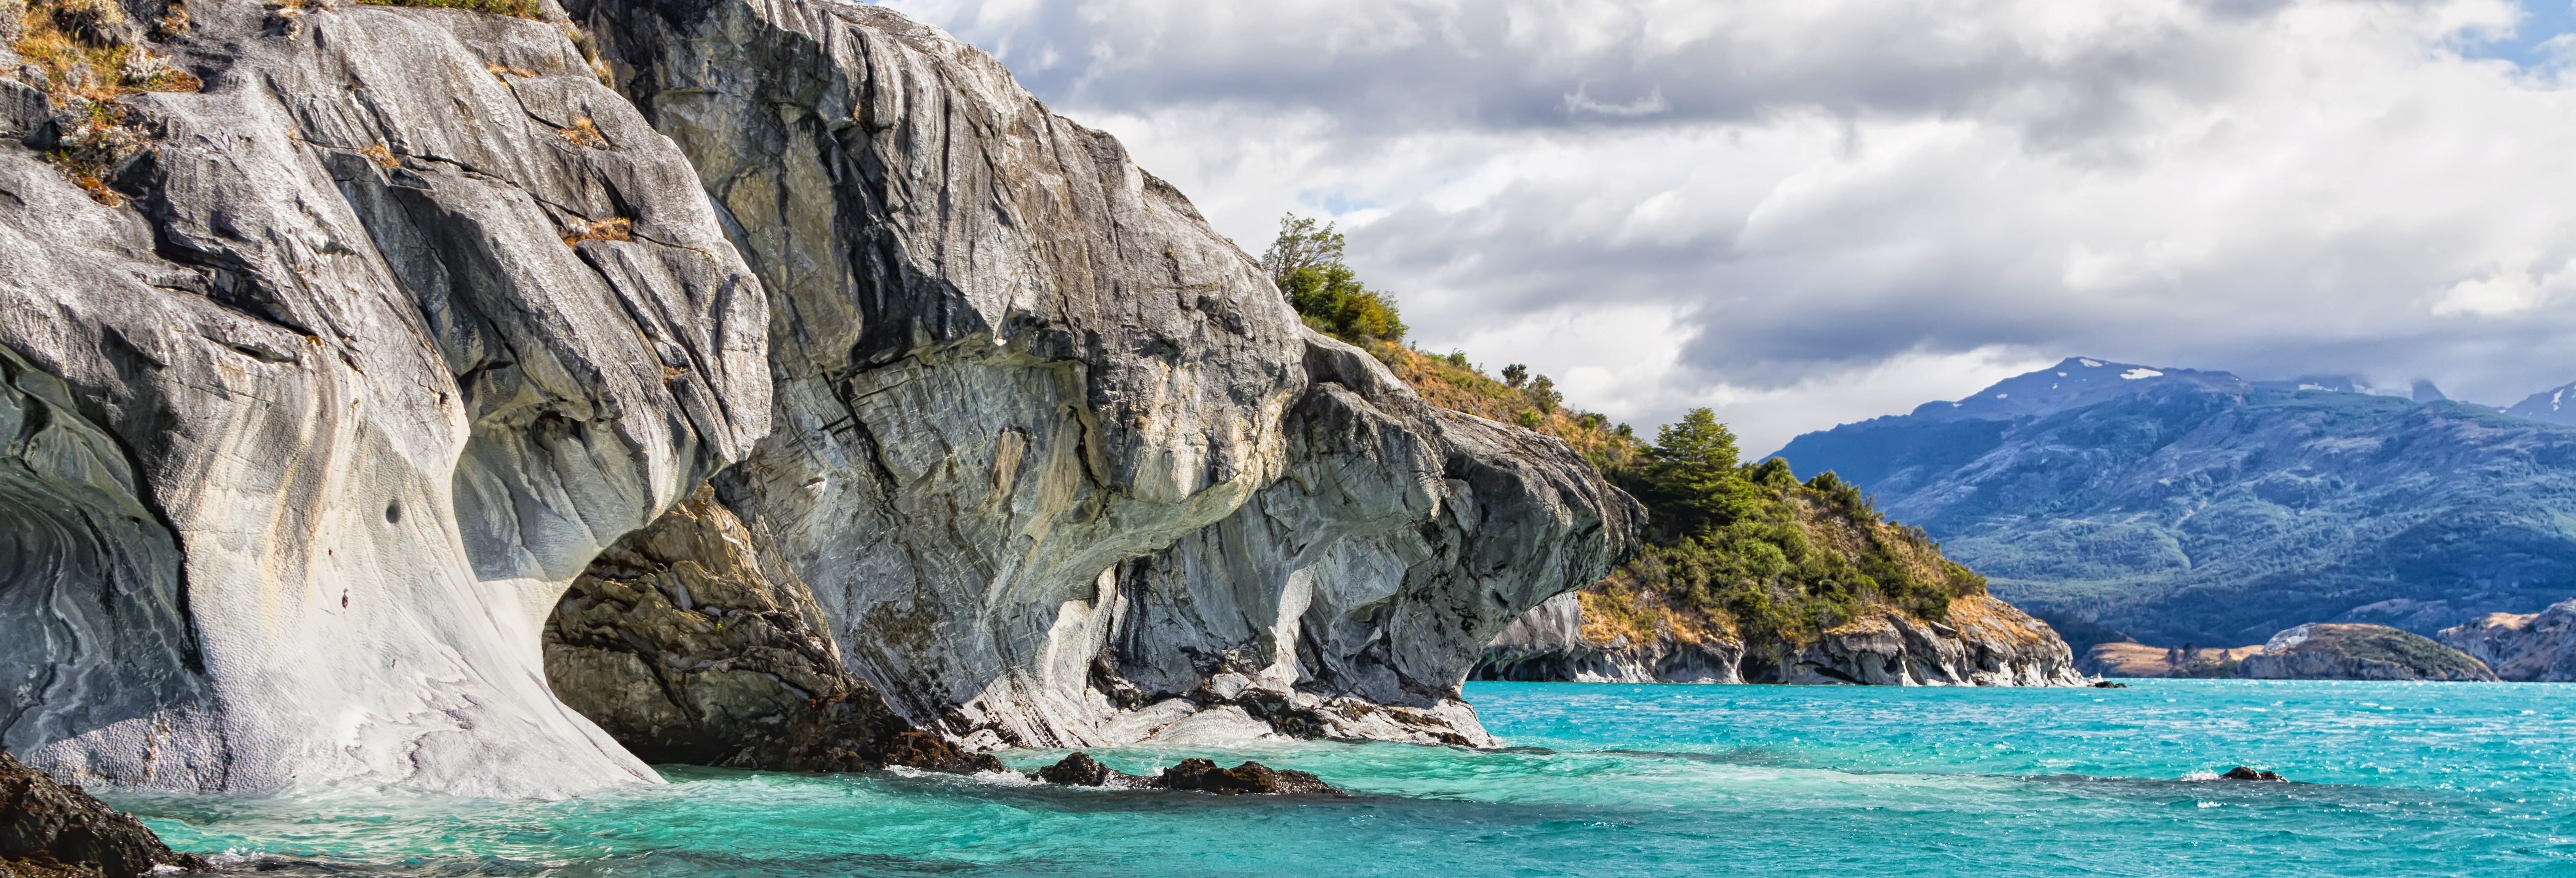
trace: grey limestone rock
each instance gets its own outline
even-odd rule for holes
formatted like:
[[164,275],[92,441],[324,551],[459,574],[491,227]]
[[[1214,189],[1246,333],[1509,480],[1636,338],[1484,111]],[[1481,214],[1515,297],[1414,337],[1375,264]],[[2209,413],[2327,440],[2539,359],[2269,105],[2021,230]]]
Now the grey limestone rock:
[[767,297],[726,241],[686,159],[597,77],[558,25],[445,10],[312,6],[282,31],[254,1],[192,3],[193,35],[156,48],[205,79],[204,92],[126,97],[153,140],[111,177],[126,205],[99,204],[19,144],[0,144],[0,540],[10,549],[0,564],[0,743],[68,780],[184,789],[265,790],[354,780],[477,795],[563,795],[656,776],[546,690],[536,646],[544,614],[604,544],[645,523],[768,432]]
[[1557,442],[1426,407],[1366,354],[1309,333],[1250,259],[1206,224],[1175,189],[1138,169],[1114,139],[1049,113],[987,55],[878,7],[824,0],[593,0],[568,7],[594,33],[624,92],[694,160],[734,239],[771,291],[778,431],[716,482],[722,501],[811,587],[849,666],[907,716],[979,746],[1101,747],[1145,738],[1231,741],[1270,733],[1483,742],[1456,690],[1483,641],[1531,604],[1597,577],[1633,542],[1634,507]]

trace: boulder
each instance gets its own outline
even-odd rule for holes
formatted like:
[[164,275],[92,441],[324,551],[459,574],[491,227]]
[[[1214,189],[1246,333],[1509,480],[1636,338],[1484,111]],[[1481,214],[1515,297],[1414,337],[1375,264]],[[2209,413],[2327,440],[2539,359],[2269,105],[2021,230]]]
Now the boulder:
[[1246,761],[1233,768],[1219,768],[1212,760],[1191,757],[1162,772],[1149,784],[1156,787],[1177,790],[1190,790],[1229,795],[1242,794],[1332,794],[1338,792],[1311,773],[1292,770],[1275,770],[1252,761]]
[[163,867],[201,872],[209,866],[196,855],[175,853],[137,819],[109,808],[77,786],[64,785],[0,751],[0,874],[46,878],[80,876],[128,878],[150,874]]

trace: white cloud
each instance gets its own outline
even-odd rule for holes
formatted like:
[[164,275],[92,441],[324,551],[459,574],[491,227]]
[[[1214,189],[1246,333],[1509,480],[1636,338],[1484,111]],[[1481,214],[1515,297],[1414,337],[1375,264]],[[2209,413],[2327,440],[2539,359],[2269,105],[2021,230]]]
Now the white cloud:
[[2399,384],[2421,375],[2466,398],[2509,401],[2576,376],[2576,164],[2576,74],[2560,51],[2532,69],[2460,53],[2512,30],[2521,11],[2505,0],[1743,0],[1346,0],[1253,4],[1150,0],[992,4],[907,0],[891,4],[995,51],[1057,110],[1120,135],[1148,168],[1182,186],[1221,229],[1258,251],[1283,210],[1340,218],[1364,279],[1397,293],[1423,347],[1556,374],[1575,402],[1648,427],[1694,405],[1716,405],[1758,450],[1794,432],[1968,394],[2008,371],[2075,355],[2275,377],[2339,371]]

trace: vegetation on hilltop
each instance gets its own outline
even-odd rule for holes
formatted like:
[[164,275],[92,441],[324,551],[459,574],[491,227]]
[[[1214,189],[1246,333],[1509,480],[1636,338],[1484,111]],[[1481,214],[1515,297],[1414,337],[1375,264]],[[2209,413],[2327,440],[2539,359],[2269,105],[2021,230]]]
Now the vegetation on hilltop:
[[1704,407],[1661,429],[1651,445],[1604,415],[1568,407],[1552,380],[1513,363],[1497,378],[1470,363],[1463,351],[1434,356],[1409,347],[1393,296],[1365,288],[1343,259],[1344,237],[1330,225],[1290,215],[1260,262],[1309,325],[1368,350],[1432,404],[1557,436],[1648,508],[1649,526],[1642,554],[1580,594],[1591,639],[1648,642],[1662,635],[1687,643],[1739,637],[1749,642],[1805,642],[1876,607],[1893,608],[1920,618],[1944,619],[1952,599],[1985,593],[1985,579],[1946,558],[1922,530],[1886,521],[1856,487],[1827,472],[1801,483],[1782,460],[1742,463],[1734,435]]

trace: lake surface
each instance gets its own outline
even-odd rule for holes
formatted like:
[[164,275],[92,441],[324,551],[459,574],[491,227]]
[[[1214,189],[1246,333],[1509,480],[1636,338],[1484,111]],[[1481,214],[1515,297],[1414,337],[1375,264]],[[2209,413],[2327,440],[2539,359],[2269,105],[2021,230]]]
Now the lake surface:
[[[178,848],[224,855],[230,869],[286,874],[746,876],[750,875],[1415,876],[1953,875],[1992,876],[2576,875],[2576,685],[2141,680],[2125,691],[1471,683],[1467,695],[1511,749],[1489,752],[1384,744],[1297,743],[1257,749],[1094,752],[1111,766],[1140,773],[1194,754],[1309,770],[1358,795],[1348,799],[1221,798],[1197,793],[1087,790],[934,775],[811,776],[668,767],[670,786],[549,804],[343,794],[282,799],[113,793]],[[2238,763],[2275,769],[2299,783],[2220,782],[2210,777]],[[1004,753],[1014,768],[1036,768],[1061,753]]]

